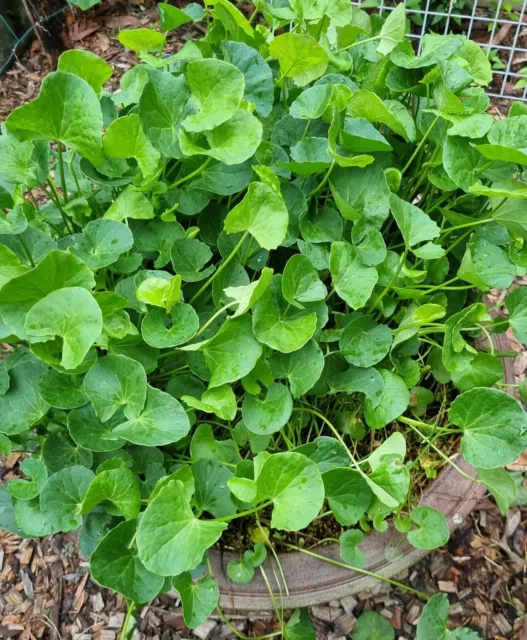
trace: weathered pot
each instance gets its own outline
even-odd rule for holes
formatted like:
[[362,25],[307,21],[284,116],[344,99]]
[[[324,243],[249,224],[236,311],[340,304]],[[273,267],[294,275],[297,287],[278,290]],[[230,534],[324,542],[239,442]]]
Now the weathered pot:
[[[266,573],[278,602],[288,609],[311,606],[342,598],[372,587],[379,580],[328,563],[300,552],[279,554],[280,563],[288,585],[289,595],[280,592],[274,576],[279,574],[274,559],[268,558],[265,565]],[[434,507],[441,511],[447,518],[451,533],[464,522],[486,490],[482,484],[475,483],[461,475],[452,466],[447,466],[423,494],[420,505]],[[209,557],[220,589],[220,607],[232,612],[265,612],[273,610],[272,600],[261,574],[257,571],[251,583],[246,585],[235,584],[228,579],[226,569],[228,562],[240,560],[238,554],[230,552],[211,551]],[[360,547],[366,557],[365,570],[390,578],[395,576],[426,556],[430,551],[416,549],[404,540],[405,536],[391,527],[386,533],[370,532]],[[332,544],[312,551],[334,560],[341,561],[338,544]],[[384,557],[387,544],[400,543],[401,557],[389,563]],[[493,337],[496,350],[509,351],[510,347],[506,334],[497,334]],[[513,361],[509,358],[504,360],[504,383],[514,383]],[[475,470],[460,457],[456,462],[468,475],[475,475]],[[478,344],[482,349],[486,342],[482,341]]]

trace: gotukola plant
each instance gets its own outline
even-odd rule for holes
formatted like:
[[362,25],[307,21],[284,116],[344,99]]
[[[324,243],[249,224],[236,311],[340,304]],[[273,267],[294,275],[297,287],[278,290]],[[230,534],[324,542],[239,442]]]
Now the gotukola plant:
[[[139,63],[123,75],[117,93],[103,90],[113,71],[105,61],[84,50],[67,51],[44,81],[38,98],[10,113],[0,136],[0,338],[10,349],[0,366],[0,447],[30,454],[19,466],[24,475],[0,486],[0,527],[18,535],[34,537],[77,530],[94,579],[139,604],[174,586],[181,595],[187,626],[198,626],[217,606],[218,587],[207,565],[207,551],[219,546],[239,549],[240,561],[229,564],[228,577],[244,584],[262,570],[267,552],[301,547],[297,534],[323,515],[340,541],[343,565],[359,568],[365,558],[359,546],[370,528],[384,532],[392,520],[404,539],[421,550],[445,545],[450,529],[442,512],[419,504],[423,483],[445,465],[455,465],[457,449],[474,470],[467,475],[488,487],[504,513],[514,499],[516,484],[505,469],[527,445],[527,419],[521,405],[504,391],[502,356],[492,341],[509,327],[520,342],[527,343],[527,289],[517,288],[490,312],[484,297],[491,289],[507,290],[527,266],[527,106],[516,102],[505,119],[493,121],[484,87],[492,79],[488,59],[476,44],[459,35],[425,35],[419,57],[407,39],[403,4],[384,20],[340,1],[257,2],[249,20],[228,0],[213,0],[181,10],[160,2],[161,29],[124,30],[118,35],[122,44],[136,53]],[[205,37],[189,40],[175,55],[162,55],[167,32],[195,21],[207,27]],[[242,518],[242,537],[230,533],[229,523]],[[298,613],[287,631],[302,626],[306,620]],[[483,352],[473,345],[482,336],[489,340]]]

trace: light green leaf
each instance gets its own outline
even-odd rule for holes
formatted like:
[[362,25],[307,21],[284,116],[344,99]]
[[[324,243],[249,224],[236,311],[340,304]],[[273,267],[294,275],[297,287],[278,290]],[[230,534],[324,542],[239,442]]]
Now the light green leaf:
[[198,111],[196,114],[189,115],[183,120],[182,125],[186,131],[193,132],[208,131],[232,118],[238,109],[243,97],[245,84],[244,77],[240,70],[233,65],[217,59],[208,58],[189,62],[186,68],[186,79],[191,91],[193,102]]
[[366,559],[365,555],[358,549],[358,545],[364,540],[364,533],[357,529],[346,530],[339,538],[341,558],[348,564],[352,566],[360,567],[365,563]]
[[492,68],[489,58],[477,42],[470,40],[466,40],[460,48],[456,52],[455,56],[465,60],[468,64],[466,69],[470,74],[476,83],[483,86],[489,85],[492,80]]
[[383,456],[395,454],[404,460],[406,453],[406,441],[404,436],[399,432],[394,432],[379,446],[373,450],[367,458],[368,463],[372,471],[375,471],[381,464]]
[[479,352],[474,357],[470,364],[470,366],[460,371],[453,372],[451,377],[454,384],[460,391],[467,391],[476,387],[490,387],[502,379],[504,372],[503,364],[498,358],[489,353]]
[[44,401],[39,392],[39,380],[46,370],[40,363],[33,361],[26,361],[14,365],[9,371],[9,390],[4,394],[0,396],[0,410],[2,418],[0,422],[0,432],[9,435],[14,435],[25,431],[40,421],[49,409],[49,405]]
[[425,34],[422,40],[423,45],[421,55],[416,57],[410,41],[406,40],[399,44],[392,52],[390,57],[392,62],[398,66],[409,69],[423,68],[437,64],[439,61],[448,59],[455,52],[466,42],[465,36],[455,35],[441,36],[437,34]]
[[62,356],[60,364],[66,369],[74,369],[82,363],[92,345],[99,336],[103,327],[101,310],[92,295],[85,289],[78,287],[69,287],[54,291],[36,303],[27,313],[25,321],[25,329],[30,338],[37,338],[48,340],[57,336],[62,338]]
[[378,467],[368,476],[364,476],[372,491],[382,504],[390,508],[394,508],[406,502],[410,485],[410,475],[400,456],[396,454],[389,454],[382,457]]
[[[51,526],[41,511],[39,498],[35,498],[31,500],[17,500],[14,505],[14,514],[16,522],[26,536],[33,538],[51,535],[58,531]],[[6,528],[0,515],[0,526],[4,529]]]
[[227,297],[237,302],[238,304],[236,311],[233,315],[233,318],[243,314],[259,300],[268,288],[273,275],[273,270],[265,266],[262,271],[259,279],[248,285],[224,288],[224,292]]
[[209,574],[194,583],[190,573],[185,572],[171,580],[174,587],[178,592],[180,596],[183,608],[183,614],[186,626],[190,629],[194,629],[203,623],[211,614],[215,610],[219,597],[219,592],[217,583],[215,578]]
[[500,467],[495,469],[476,469],[481,480],[490,491],[495,499],[501,514],[506,516],[511,504],[515,503],[517,491],[516,485],[512,476],[506,469]]
[[282,295],[282,276],[274,276],[268,288],[254,307],[252,322],[255,336],[261,342],[282,353],[289,353],[297,350],[304,346],[313,335],[316,329],[317,321],[316,313],[311,312],[307,309],[303,310],[291,309],[287,302]]
[[86,81],[70,73],[58,71],[49,74],[44,78],[38,98],[33,101],[14,110],[6,120],[7,131],[19,140],[40,140],[59,141],[72,149],[95,165],[103,164],[104,158],[101,140],[103,123],[101,108],[96,94]]
[[461,443],[463,455],[470,464],[483,469],[492,469],[503,466],[515,460],[523,450],[527,442],[527,417],[523,409],[516,400],[504,392],[496,389],[484,388],[476,388],[462,394],[455,399],[450,408],[449,418],[452,423],[463,429],[464,433]]
[[327,291],[325,286],[319,278],[317,270],[313,266],[310,260],[301,254],[296,254],[289,259],[284,268],[282,278],[282,292],[284,297],[287,302],[298,308],[304,308],[302,302],[313,302],[326,299]]
[[417,626],[417,640],[428,640],[432,638],[439,640],[479,640],[480,636],[473,631],[467,628],[460,628],[454,631],[450,631],[447,627],[447,621],[449,614],[450,606],[447,596],[439,592],[428,601],[423,610]]
[[410,401],[410,394],[404,381],[397,375],[388,370],[382,369],[381,374],[384,380],[384,387],[381,399],[377,406],[373,405],[371,400],[367,398],[365,404],[365,418],[367,423],[371,428],[378,429],[384,427],[404,413],[408,406]]
[[321,85],[316,85],[305,90],[294,100],[289,109],[291,117],[311,120],[319,118],[323,115],[330,103],[333,93],[333,86],[330,84],[325,84]]
[[200,400],[188,395],[183,395],[182,399],[187,405],[204,412],[209,413],[215,413],[220,419],[227,420],[234,420],[237,410],[237,402],[236,397],[231,387],[227,385],[223,385],[204,392]]
[[8,326],[12,333],[23,339],[28,337],[24,327],[25,316],[32,306],[53,291],[67,287],[83,287],[88,290],[96,286],[93,274],[83,261],[66,252],[54,250],[45,255],[41,261],[34,269],[14,278],[5,284],[0,290],[0,312],[4,323]]
[[149,603],[161,590],[164,583],[163,577],[148,570],[140,560],[133,545],[133,541],[136,534],[136,521],[132,520],[121,523],[109,531],[97,546],[90,559],[90,572],[93,578],[101,585],[116,591],[132,602],[143,603]]
[[292,353],[274,353],[270,360],[270,364],[274,378],[287,378],[293,397],[298,398],[307,393],[314,385],[321,376],[324,366],[324,356],[322,350],[315,340],[309,340],[303,347]]
[[435,508],[424,506],[418,506],[412,510],[410,515],[412,523],[419,528],[408,532],[407,537],[409,542],[416,548],[429,550],[437,548],[443,545],[448,541],[450,534],[448,523],[443,514]]
[[205,357],[205,361],[211,373],[209,388],[217,387],[238,380],[248,374],[254,367],[262,352],[262,347],[254,337],[250,319],[247,315],[231,319],[225,323],[214,337],[202,343],[199,348]]
[[131,470],[125,467],[120,467],[102,471],[97,474],[89,487],[84,499],[82,506],[82,513],[87,513],[101,502],[106,500],[113,503],[123,517],[127,520],[135,519],[139,514],[141,503],[141,492],[138,478]]
[[32,480],[16,479],[8,481],[8,489],[12,496],[18,500],[30,500],[36,497],[40,494],[48,476],[46,465],[41,459],[31,457],[22,461],[20,465],[20,470]]
[[82,388],[82,382],[77,376],[61,373],[50,367],[41,377],[39,383],[39,392],[43,400],[53,407],[68,410],[77,408],[87,404],[88,399]]
[[336,519],[343,526],[354,526],[366,512],[373,498],[372,492],[365,478],[358,472],[350,468],[335,468],[327,471],[322,475],[326,496],[330,508],[333,512]]
[[119,32],[118,39],[121,44],[139,54],[153,51],[158,52],[162,51],[165,44],[165,39],[164,35],[152,29],[146,28],[141,28],[137,29],[125,29]]
[[386,325],[382,324],[380,325],[375,322],[372,316],[357,316],[348,323],[341,334],[339,344],[342,353],[347,361],[356,366],[365,368],[370,367],[382,361],[389,352],[392,344],[392,330]]
[[157,170],[160,154],[146,136],[141,125],[139,115],[134,114],[123,116],[115,120],[109,125],[103,138],[103,144],[105,153],[111,158],[123,158],[121,159],[133,158],[137,161],[139,168],[146,179],[153,177]]
[[195,460],[204,459],[213,459],[230,464],[239,460],[239,455],[236,447],[232,439],[221,440],[216,440],[213,433],[211,425],[207,424],[200,424],[195,431],[190,446],[191,457]]
[[145,408],[139,416],[121,424],[113,430],[113,434],[139,445],[150,446],[160,446],[175,443],[188,434],[190,427],[189,419],[180,403],[170,395],[148,385]]
[[406,14],[404,2],[400,2],[397,6],[388,16],[383,25],[380,32],[380,40],[376,52],[382,55],[387,55],[396,47],[398,43],[405,40],[406,32]]
[[[142,93],[139,102],[139,114],[142,128],[155,148],[167,157],[182,158],[178,140],[178,133],[181,121],[193,110],[189,104],[190,94],[183,75],[176,76],[162,71],[151,70],[149,74],[149,80]],[[176,7],[169,8],[177,11]]]
[[311,620],[308,609],[304,608],[305,609],[298,609],[292,614],[287,623],[284,630],[286,640],[316,640],[316,633]]
[[291,452],[273,454],[265,461],[257,478],[257,491],[258,501],[269,499],[273,501],[273,511],[271,523],[272,528],[290,531],[298,531],[308,526],[318,514],[323,505],[324,497],[324,487],[321,475],[317,465],[302,454]]
[[237,36],[237,39],[244,39],[244,35],[252,38],[254,35],[253,29],[250,23],[242,12],[228,0],[206,0],[205,4],[212,5],[214,9],[213,15],[220,20],[228,32]]
[[195,486],[195,492],[194,499],[197,507],[202,511],[206,511],[217,518],[232,515],[236,512],[236,508],[231,499],[231,495],[227,484],[229,479],[233,477],[233,473],[222,463],[212,459],[201,459],[194,463],[192,468],[194,476]]
[[354,247],[349,242],[333,242],[331,246],[330,259],[330,269],[333,287],[338,295],[353,309],[358,309],[364,307],[371,296],[378,279],[377,269],[362,264]]
[[347,109],[349,115],[356,118],[363,118],[372,123],[378,123],[386,126],[405,139],[408,139],[407,131],[399,119],[385,102],[374,93],[366,89],[363,89],[354,93],[348,102]]
[[164,2],[160,2],[157,7],[159,13],[162,30],[165,32],[171,31],[187,23],[192,21],[192,17],[176,7]]
[[487,315],[487,309],[483,303],[475,303],[448,318],[445,324],[445,334],[442,355],[443,364],[449,373],[460,372],[467,368],[474,358],[477,352],[465,339],[462,333],[462,329],[473,326],[477,322],[481,322]]
[[62,53],[58,60],[57,69],[60,72],[73,74],[85,80],[97,94],[101,91],[102,87],[113,74],[113,69],[100,57],[89,51],[78,49],[72,49]]
[[129,218],[136,219],[150,219],[154,217],[154,210],[152,204],[144,194],[140,192],[132,190],[129,188],[122,191],[117,198],[107,210],[104,215],[104,218],[122,222]]
[[278,60],[280,65],[281,77],[293,78],[298,86],[303,87],[324,74],[328,65],[328,57],[326,52],[312,36],[305,34],[285,33],[274,38],[269,47],[270,55]]
[[243,200],[227,214],[224,224],[225,231],[230,234],[244,231],[248,231],[255,239],[261,247],[269,250],[276,249],[285,239],[289,218],[287,208],[283,199],[272,189],[262,183],[253,182],[249,186],[247,193]]
[[410,203],[402,200],[394,194],[390,195],[390,204],[393,216],[403,236],[407,247],[412,247],[421,242],[431,240],[439,236],[441,230],[436,223],[426,214],[421,209]]
[[274,383],[267,389],[263,398],[247,394],[244,399],[242,409],[242,416],[247,429],[253,433],[261,435],[274,433],[280,430],[288,421],[292,413],[293,403],[291,395],[287,387],[280,383]]
[[450,135],[446,139],[443,148],[443,166],[449,177],[456,185],[465,191],[469,191],[472,186],[477,182],[477,177],[481,168],[485,163],[485,160],[476,148],[475,149],[467,139],[462,137]]
[[123,418],[121,411],[114,415],[110,420],[103,422],[97,417],[91,403],[69,412],[67,424],[69,432],[72,438],[77,445],[88,451],[101,452],[112,451],[121,448],[127,441],[117,436],[112,433],[114,427],[121,423]]
[[199,319],[193,307],[188,304],[180,303],[174,306],[169,315],[160,309],[149,311],[142,321],[141,330],[144,339],[146,343],[153,347],[162,348],[171,348],[188,342],[196,333],[199,328]]
[[522,287],[519,287],[511,292],[506,299],[506,306],[508,313],[508,320],[514,334],[519,341],[527,345],[527,290]]
[[127,225],[115,220],[102,219],[92,221],[87,224],[81,237],[71,248],[72,253],[82,260],[92,269],[99,269],[107,266],[117,261],[120,256],[131,248],[133,244],[133,236]]
[[244,162],[253,156],[261,142],[263,129],[259,120],[249,112],[240,109],[228,120],[210,130],[205,132],[205,136],[209,149],[195,143],[187,132],[182,129],[179,133],[179,142],[181,150],[186,156],[199,155],[207,155],[227,165],[236,165]]
[[74,531],[82,525],[81,506],[90,485],[95,476],[92,471],[81,466],[72,466],[63,469],[49,477],[40,494],[40,501],[42,513],[53,528],[63,531]]
[[207,278],[215,269],[214,265],[205,266],[208,261],[212,258],[212,253],[206,244],[195,238],[185,237],[174,240],[172,247],[171,258],[174,269],[182,278],[186,282],[196,282]]
[[194,515],[188,501],[183,484],[178,480],[165,486],[148,506],[142,517],[137,530],[137,541],[139,556],[148,569],[159,575],[166,576],[174,576],[193,569],[199,564],[206,550],[216,542],[228,525],[221,522],[199,520]]
[[487,291],[493,287],[508,289],[516,274],[516,267],[510,259],[507,253],[500,247],[494,244],[480,234],[474,233],[468,244],[458,272],[458,277],[473,284],[482,290]]
[[[353,640],[395,640],[395,632],[390,622],[376,611],[369,611],[362,614],[358,619],[353,632]],[[436,640],[436,636],[430,636],[430,640],[432,637]]]
[[30,187],[34,187],[38,182],[36,172],[37,167],[33,166],[32,160],[34,151],[34,144],[30,141],[22,142],[17,140],[14,136],[0,135],[0,178],[8,183],[15,184],[26,184]]
[[391,151],[392,147],[383,135],[365,118],[354,118],[346,117],[344,121],[344,125],[341,132],[342,142],[342,146],[347,150],[358,153],[381,151]]
[[84,380],[84,390],[92,404],[98,418],[104,422],[108,421],[120,408],[124,407],[124,415],[129,419],[136,418],[141,412],[145,404],[147,389],[147,382],[145,370],[138,362],[122,355],[109,355],[103,358],[99,358],[96,364],[88,372]]

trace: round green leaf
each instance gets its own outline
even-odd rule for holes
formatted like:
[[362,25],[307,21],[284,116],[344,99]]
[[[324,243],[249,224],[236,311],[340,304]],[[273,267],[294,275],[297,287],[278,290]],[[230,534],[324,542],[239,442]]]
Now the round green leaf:
[[161,591],[164,581],[163,577],[148,570],[138,557],[133,544],[133,540],[136,534],[136,520],[132,520],[122,523],[108,532],[98,545],[90,558],[90,571],[94,579],[100,584],[121,594],[130,601],[141,603],[148,603]]
[[148,386],[145,406],[140,415],[118,426],[113,430],[113,434],[136,444],[147,446],[161,446],[176,442],[188,434],[190,425],[188,417],[180,403],[170,395],[158,389]]
[[40,377],[38,389],[42,399],[50,405],[56,408],[69,410],[77,408],[87,404],[88,399],[82,387],[82,383],[78,376],[61,373],[52,368],[50,368]]
[[10,384],[7,392],[0,396],[0,413],[2,417],[0,423],[0,432],[9,435],[14,435],[25,431],[40,421],[49,409],[49,404],[44,401],[39,392],[39,382],[46,369],[39,362],[31,361],[17,363],[9,371]]
[[147,389],[147,380],[145,371],[142,365],[137,361],[122,355],[109,355],[103,358],[99,358],[97,362],[87,373],[84,380],[84,390],[92,404],[98,418],[104,422],[108,421],[120,408],[124,408],[124,415],[129,419],[136,418],[141,412],[145,404]]
[[287,378],[294,398],[299,398],[308,392],[320,378],[324,367],[324,356],[321,349],[315,340],[311,340],[300,349],[292,353],[274,353],[270,360],[273,375],[277,378]]
[[131,248],[133,244],[133,237],[131,232],[125,224],[116,220],[103,219],[93,221],[88,223],[85,228],[81,239],[72,247],[72,251],[75,255],[83,260],[92,269],[99,269],[107,266],[115,262],[119,256]]
[[451,377],[454,384],[460,391],[467,391],[476,387],[490,387],[502,379],[504,372],[503,364],[498,358],[489,353],[481,352],[476,354],[471,362],[469,367],[460,371],[453,372]]
[[90,348],[99,336],[103,328],[102,315],[100,308],[91,294],[85,289],[78,287],[69,287],[52,292],[34,305],[26,315],[25,326],[27,334],[31,337],[49,339],[59,336],[63,339],[61,366],[67,369],[74,369],[82,363]]
[[364,533],[357,529],[352,529],[344,532],[339,538],[341,558],[348,564],[353,566],[360,567],[364,564],[366,559],[364,554],[358,549],[358,545],[364,540]]
[[23,473],[31,478],[31,480],[15,479],[8,481],[8,487],[9,491],[13,497],[19,500],[31,500],[39,495],[48,477],[46,466],[41,459],[31,457],[24,460],[20,465],[20,469]]
[[105,83],[113,75],[113,69],[103,59],[89,51],[78,49],[72,49],[62,53],[58,61],[57,70],[61,72],[74,74],[87,82],[97,94]]
[[[91,467],[93,460],[93,456],[91,452],[76,445],[66,434],[60,432],[50,434],[45,441],[43,448],[43,457],[47,467],[51,472],[55,473],[67,467],[75,466],[79,465],[87,468]],[[76,412],[70,412],[70,416]]]
[[71,436],[75,443],[81,448],[89,451],[100,452],[112,451],[120,448],[125,444],[126,440],[113,434],[113,429],[123,420],[121,412],[116,413],[112,418],[103,423],[96,415],[92,404],[87,405],[69,412],[68,417],[68,429]]
[[34,538],[47,536],[56,533],[57,529],[52,527],[42,513],[39,498],[34,498],[30,500],[16,500],[14,507],[14,513],[16,522],[22,531],[29,537]]
[[179,480],[166,485],[148,506],[142,517],[137,530],[137,543],[139,556],[149,570],[161,576],[174,576],[193,569],[200,563],[206,550],[216,542],[228,525],[221,522],[200,520],[195,517],[189,504],[183,484]]
[[388,353],[392,344],[392,331],[387,325],[383,324],[380,325],[376,323],[372,316],[359,316],[349,321],[341,335],[339,344],[343,355],[347,361],[356,366],[364,368],[373,366],[383,360]]
[[248,394],[245,396],[242,408],[242,417],[247,428],[253,433],[262,435],[269,434],[279,431],[288,421],[292,413],[293,403],[291,395],[287,387],[280,383],[273,383],[266,392],[264,399]]
[[328,57],[326,52],[312,36],[292,33],[286,33],[273,38],[269,48],[270,55],[279,60],[281,76],[293,78],[298,86],[304,86],[315,80],[324,74],[328,65]]
[[160,309],[155,309],[147,313],[141,325],[141,332],[146,343],[153,347],[162,348],[171,348],[186,343],[194,337],[199,328],[199,319],[193,307],[188,304],[180,303],[174,306],[169,314]]
[[90,485],[95,476],[92,471],[80,466],[72,466],[60,470],[49,478],[44,486],[40,495],[41,511],[51,526],[62,531],[72,531],[78,529],[82,523],[82,517],[80,513],[82,503]]
[[356,250],[349,242],[332,242],[329,263],[333,286],[337,294],[353,309],[358,309],[364,307],[369,299],[378,280],[378,272],[374,267],[366,266],[360,260]]
[[463,455],[473,466],[489,469],[501,467],[515,460],[524,449],[527,443],[527,417],[524,410],[515,399],[502,391],[486,388],[475,388],[457,397],[452,404],[449,413],[449,419],[455,425],[463,429],[464,434],[461,442]]
[[193,629],[197,627],[207,619],[215,609],[218,603],[219,595],[218,585],[215,578],[211,575],[207,575],[194,583],[190,572],[185,572],[180,575],[172,579],[172,584],[179,594],[182,602],[184,620],[188,628]]
[[410,531],[407,534],[408,541],[415,547],[421,549],[435,549],[445,544],[448,540],[450,535],[448,523],[446,519],[441,512],[434,508],[425,506],[413,509],[410,515],[412,523],[419,529]]
[[384,387],[380,401],[375,405],[370,398],[366,398],[365,407],[365,418],[368,425],[375,429],[382,428],[397,418],[405,412],[410,402],[410,393],[404,381],[397,375],[388,370],[382,369],[380,372],[384,381]]
[[297,531],[303,529],[309,525],[319,513],[324,501],[324,486],[318,466],[304,455],[293,452],[286,452],[272,455],[265,461],[257,478],[257,495],[258,501],[271,499],[274,505],[271,523],[273,528],[289,531]]
[[322,474],[326,497],[337,521],[344,526],[354,526],[366,512],[373,498],[372,492],[363,476],[356,471],[349,468],[333,468]]
[[[358,619],[353,632],[353,636],[354,640],[395,640],[395,632],[392,626],[388,620],[375,611],[369,611],[361,615]],[[435,637],[430,635],[430,638]]]

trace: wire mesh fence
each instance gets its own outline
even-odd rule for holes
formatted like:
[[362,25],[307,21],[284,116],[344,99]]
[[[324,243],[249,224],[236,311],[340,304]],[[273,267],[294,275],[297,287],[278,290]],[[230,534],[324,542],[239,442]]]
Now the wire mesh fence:
[[[516,100],[527,100],[527,0],[513,5],[502,0],[419,0],[414,2],[410,0],[407,4],[407,13],[410,19],[411,30],[407,35],[418,42],[417,49],[421,53],[423,36],[430,32],[446,34],[454,31],[474,40],[484,49],[492,64],[494,80],[488,92],[488,96]],[[375,10],[384,15],[392,11],[398,3],[387,0],[379,0],[374,3],[370,0],[352,1],[353,5],[369,10],[375,4]]]
[[[488,96],[516,100],[527,100],[527,0],[513,5],[503,0],[407,0],[406,4],[410,27],[409,37],[416,41],[416,49],[421,53],[423,38],[429,32],[446,34],[450,32],[463,33],[469,38],[474,39],[486,52],[492,64],[494,80],[488,92]],[[4,15],[0,11],[0,26],[12,39],[13,43],[0,67],[0,76],[5,72],[16,56],[21,44],[30,38],[36,28],[45,27],[45,23],[73,6],[71,0],[66,0],[61,8],[49,15],[41,15],[32,0],[25,0],[25,4],[31,13],[31,23],[23,33],[16,33]],[[352,0],[353,5],[384,16],[395,8],[399,0]]]

